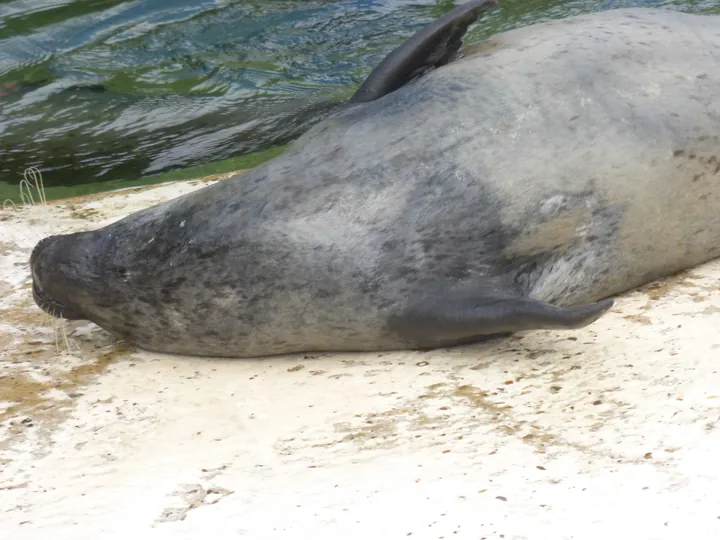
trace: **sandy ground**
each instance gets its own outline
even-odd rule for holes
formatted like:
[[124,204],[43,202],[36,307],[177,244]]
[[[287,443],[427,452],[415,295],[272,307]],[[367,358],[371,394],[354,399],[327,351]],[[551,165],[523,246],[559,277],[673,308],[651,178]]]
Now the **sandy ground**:
[[0,538],[58,539],[128,538],[137,533],[151,538],[444,539],[720,539],[720,374],[720,260],[621,297],[611,313],[583,331],[531,332],[483,345],[424,353],[299,355],[258,360],[217,360],[161,355],[131,349],[91,324],[78,322],[59,330],[32,302],[27,262],[34,243],[45,235],[101,226],[130,212],[204,186],[199,180],[1,212],[0,223]]

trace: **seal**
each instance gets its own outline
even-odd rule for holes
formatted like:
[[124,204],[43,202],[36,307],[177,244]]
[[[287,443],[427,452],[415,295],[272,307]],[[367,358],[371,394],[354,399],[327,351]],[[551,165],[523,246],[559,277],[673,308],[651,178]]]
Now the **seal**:
[[148,350],[206,356],[249,357],[312,351],[369,351],[447,347],[520,331],[579,328],[591,324],[611,308],[614,295],[720,256],[720,15],[701,16],[657,9],[620,9],[538,24],[502,33],[464,51],[458,46],[464,33],[491,1],[475,0],[452,10],[392,52],[342,108],[307,131],[278,158],[232,178],[138,212],[99,229],[50,237],[38,243],[31,257],[34,299],[41,308],[59,317],[90,320],[129,343]]

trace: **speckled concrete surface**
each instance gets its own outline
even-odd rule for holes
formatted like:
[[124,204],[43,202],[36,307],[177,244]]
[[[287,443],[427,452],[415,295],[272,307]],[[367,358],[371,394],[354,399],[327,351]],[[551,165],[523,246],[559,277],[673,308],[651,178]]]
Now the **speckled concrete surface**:
[[103,225],[137,209],[203,186],[203,182],[188,182],[40,206],[4,210],[0,215],[0,525],[3,538],[73,539],[122,538],[138,534],[152,538],[368,538],[584,540],[720,539],[720,374],[720,260],[620,297],[611,313],[583,331],[531,332],[477,346],[423,353],[298,355],[257,360],[218,360],[159,355],[130,349],[90,323],[70,323],[59,329],[32,304],[27,260],[34,243],[45,235]]

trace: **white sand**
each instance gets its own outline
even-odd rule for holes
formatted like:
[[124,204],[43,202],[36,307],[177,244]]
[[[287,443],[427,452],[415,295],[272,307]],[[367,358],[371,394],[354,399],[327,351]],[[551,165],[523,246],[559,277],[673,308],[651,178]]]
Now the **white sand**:
[[440,539],[631,540],[720,538],[720,334],[720,260],[620,298],[612,312],[588,328],[570,332],[530,332],[487,345],[424,353],[301,355],[258,360],[222,360],[168,356],[127,349],[91,323],[67,324],[69,352],[60,332],[58,354],[53,323],[32,303],[27,262],[33,244],[45,235],[100,226],[133,211],[203,186],[194,181],[0,213],[0,538],[9,539],[163,538]]

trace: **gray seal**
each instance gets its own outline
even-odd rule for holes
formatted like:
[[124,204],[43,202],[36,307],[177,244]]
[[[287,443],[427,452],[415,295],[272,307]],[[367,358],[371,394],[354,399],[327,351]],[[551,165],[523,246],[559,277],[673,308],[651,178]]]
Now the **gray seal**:
[[344,107],[302,135],[284,154],[248,172],[128,216],[98,230],[49,237],[40,242],[31,256],[34,298],[41,308],[59,317],[90,320],[129,343],[151,351],[209,356],[248,357],[311,351],[371,351],[447,347],[520,331],[579,328],[594,322],[613,305],[612,296],[720,256],[720,15],[701,16],[656,9],[620,9],[538,24],[502,33],[459,53],[461,36],[490,1],[476,0],[456,8],[393,51]]

